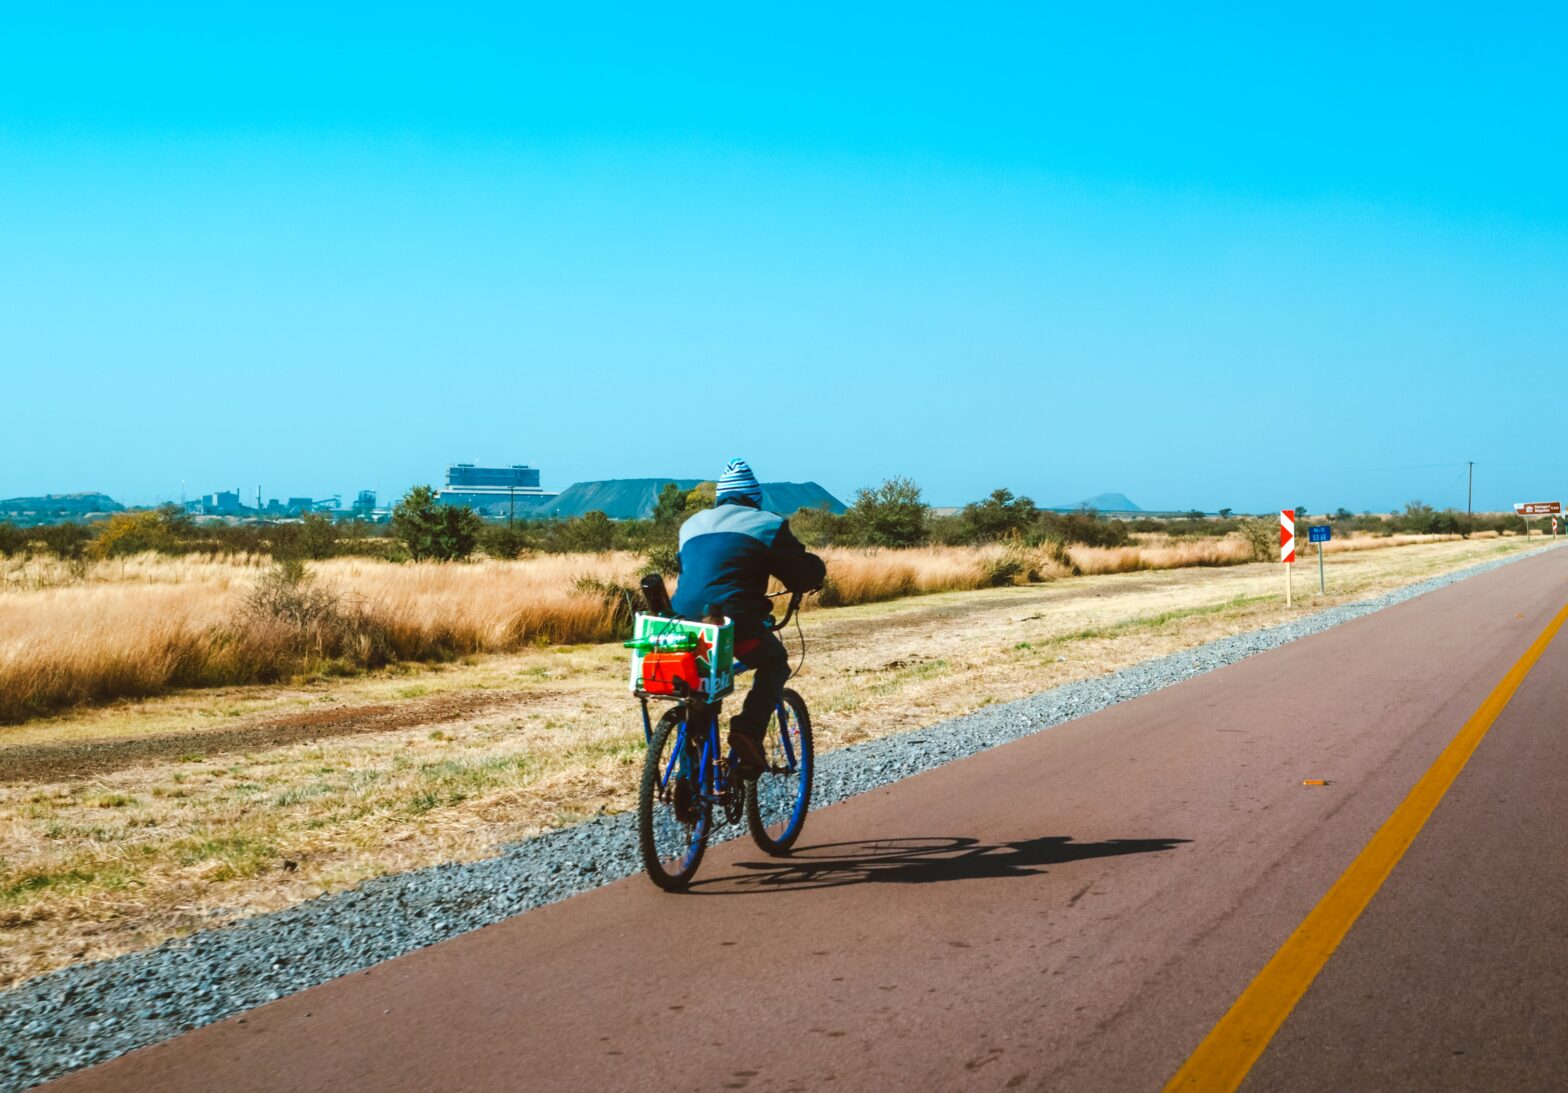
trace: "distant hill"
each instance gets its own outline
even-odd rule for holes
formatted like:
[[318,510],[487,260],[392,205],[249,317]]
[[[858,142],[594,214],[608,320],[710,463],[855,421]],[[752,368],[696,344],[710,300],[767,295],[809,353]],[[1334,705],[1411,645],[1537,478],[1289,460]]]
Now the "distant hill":
[[591,481],[575,483],[563,491],[552,501],[533,511],[530,515],[548,518],[568,518],[581,516],[591,511],[599,511],[613,519],[647,518],[652,515],[659,494],[666,485],[672,482],[686,492],[702,483],[699,479],[642,478]]
[[[660,492],[671,481],[684,491],[694,489],[705,480],[697,479],[643,478],[637,479],[603,480],[575,483],[550,502],[533,511],[528,515],[550,518],[568,518],[581,516],[591,511],[600,511],[612,519],[644,519],[652,516]],[[803,508],[826,505],[835,513],[843,513],[846,507],[817,483],[763,483],[763,508],[788,516]]]
[[1145,511],[1123,494],[1116,491],[1097,495],[1072,504],[1052,506],[1053,511],[1075,511],[1085,508],[1090,508],[1100,512],[1140,512]]
[[124,506],[104,494],[95,492],[84,492],[70,494],[21,497],[0,500],[0,514],[19,514],[65,516],[82,516],[90,514],[119,512],[124,510]]
[[841,514],[848,510],[846,506],[817,483],[813,482],[797,483],[780,482],[776,483],[763,483],[763,509],[786,516],[790,516],[802,509],[826,506],[835,514]]

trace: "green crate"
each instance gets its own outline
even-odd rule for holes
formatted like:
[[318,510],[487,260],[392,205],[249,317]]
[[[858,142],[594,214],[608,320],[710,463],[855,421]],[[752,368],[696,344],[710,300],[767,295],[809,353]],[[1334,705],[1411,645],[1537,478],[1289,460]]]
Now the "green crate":
[[[727,619],[722,625],[639,613],[634,616],[633,641],[671,634],[690,633],[696,636],[699,672],[707,701],[714,701],[731,693],[734,688],[734,621]],[[643,652],[633,649],[629,676],[630,688],[634,694],[641,694]]]

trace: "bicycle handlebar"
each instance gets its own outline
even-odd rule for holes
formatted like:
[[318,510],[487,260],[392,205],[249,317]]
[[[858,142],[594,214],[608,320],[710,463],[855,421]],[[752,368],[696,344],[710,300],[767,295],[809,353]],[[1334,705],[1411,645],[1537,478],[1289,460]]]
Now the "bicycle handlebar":
[[783,619],[771,625],[769,630],[776,632],[786,629],[796,614],[805,596],[813,592],[819,591],[819,589],[810,589],[803,591],[789,593],[790,599]]

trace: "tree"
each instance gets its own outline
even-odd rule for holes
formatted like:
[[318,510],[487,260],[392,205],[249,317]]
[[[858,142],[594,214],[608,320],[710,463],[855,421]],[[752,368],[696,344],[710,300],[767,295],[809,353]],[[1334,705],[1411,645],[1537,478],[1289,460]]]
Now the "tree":
[[883,481],[879,486],[859,488],[847,517],[854,538],[863,545],[897,547],[918,545],[926,541],[928,506],[923,502],[920,487],[908,477],[894,477]]
[[461,560],[473,553],[484,521],[469,507],[440,504],[433,488],[421,484],[410,489],[394,508],[391,523],[393,534],[404,542],[414,560],[432,559],[442,561]]
[[1218,515],[1223,519],[1229,519],[1233,511],[1230,507],[1226,507],[1218,510]]
[[1038,508],[1029,497],[1015,497],[1009,489],[1001,488],[995,490],[983,501],[966,505],[961,515],[968,540],[972,542],[989,542],[1022,533],[1034,523],[1038,515]]
[[658,497],[653,513],[653,522],[658,527],[665,528],[677,525],[687,510],[687,493],[683,492],[676,483],[670,482],[663,487]]

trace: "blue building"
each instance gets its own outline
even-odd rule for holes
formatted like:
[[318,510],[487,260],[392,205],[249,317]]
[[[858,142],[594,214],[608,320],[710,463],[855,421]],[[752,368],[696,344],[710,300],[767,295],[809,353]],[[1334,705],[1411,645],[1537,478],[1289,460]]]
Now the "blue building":
[[521,514],[552,499],[556,495],[545,493],[540,484],[540,470],[526,465],[513,465],[509,467],[483,467],[461,462],[448,467],[445,487],[438,493],[442,504],[467,506],[494,516],[506,515],[514,509]]

